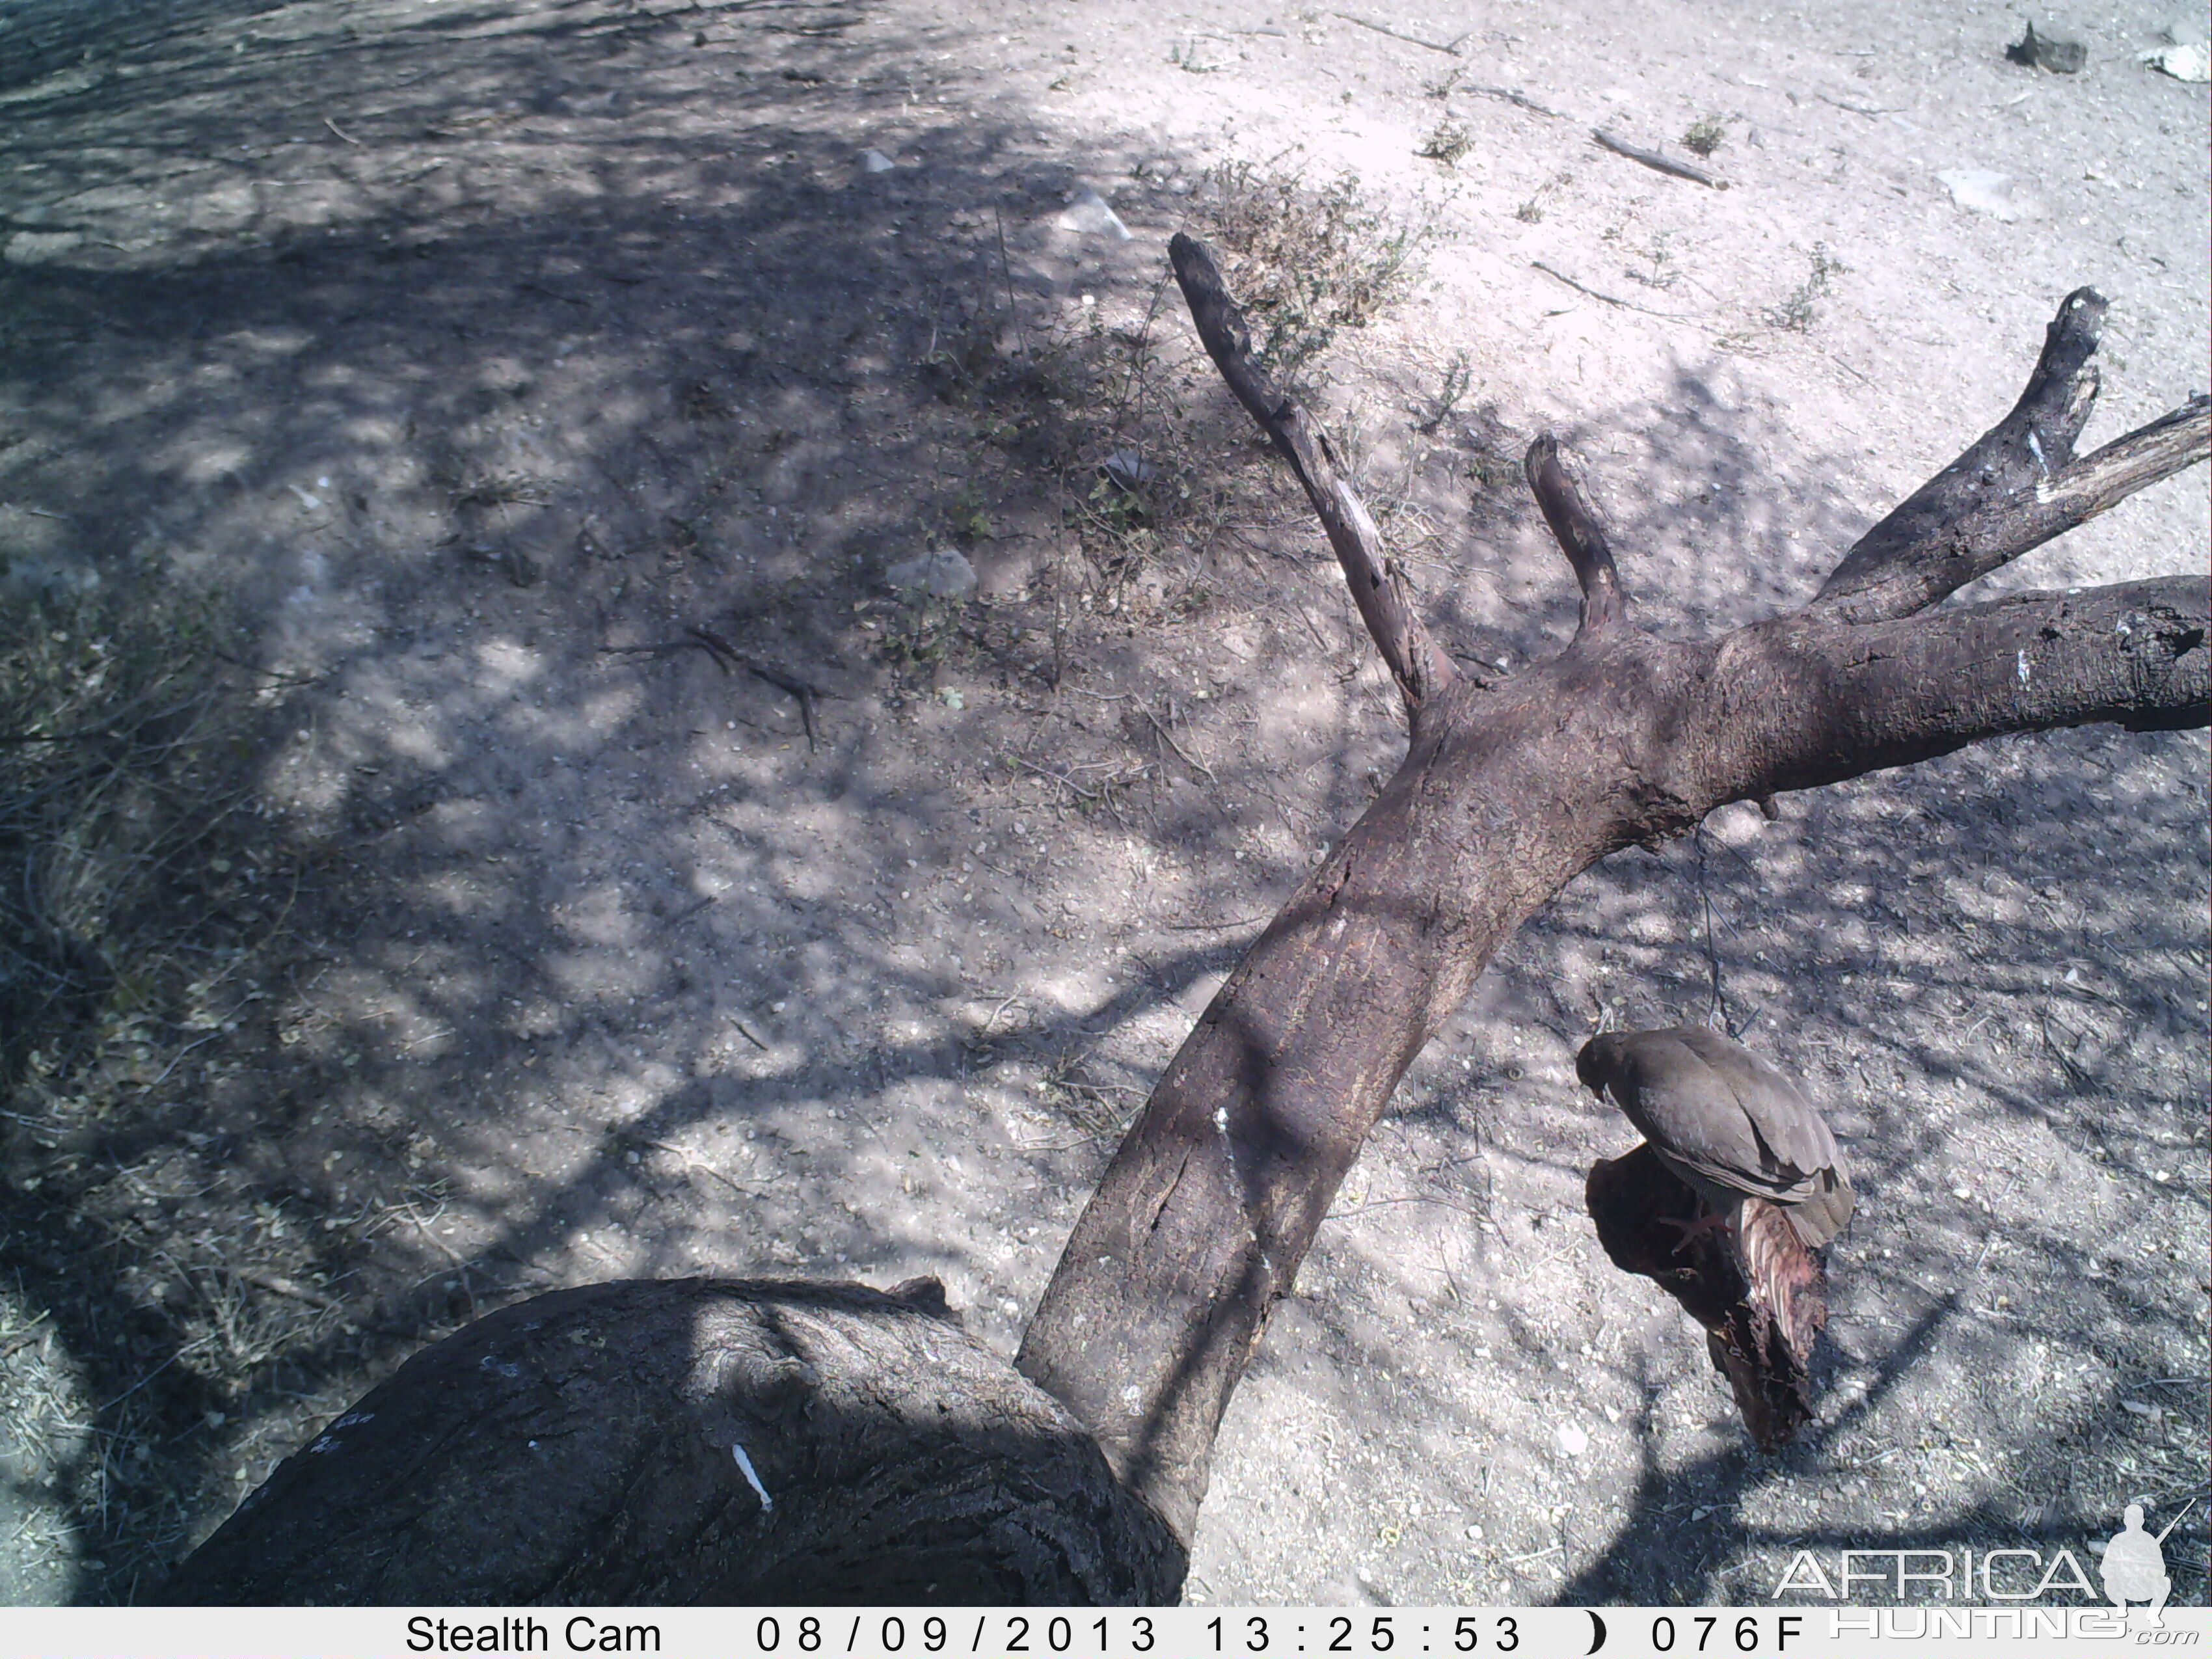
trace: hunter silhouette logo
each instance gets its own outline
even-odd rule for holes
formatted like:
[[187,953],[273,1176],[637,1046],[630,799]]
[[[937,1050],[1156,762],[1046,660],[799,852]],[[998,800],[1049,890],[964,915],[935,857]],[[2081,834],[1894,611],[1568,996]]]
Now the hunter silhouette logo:
[[2163,1628],[2162,1609],[2171,1592],[2171,1579],[2165,1569],[2162,1542],[2182,1517],[2179,1514],[2155,1536],[2143,1528],[2144,1511],[2140,1504],[2130,1504],[2124,1511],[2124,1528],[2110,1540],[2104,1553],[2100,1571],[2106,1593],[2115,1607],[2125,1609],[2134,1601],[2148,1601],[2146,1621],[2150,1628]]

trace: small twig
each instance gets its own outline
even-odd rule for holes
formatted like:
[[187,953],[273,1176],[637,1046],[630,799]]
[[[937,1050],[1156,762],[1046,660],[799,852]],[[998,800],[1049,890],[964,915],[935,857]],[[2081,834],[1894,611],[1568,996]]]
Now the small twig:
[[1683,314],[1660,312],[1593,289],[1540,260],[1532,262],[1532,267],[1550,276],[1590,298],[1661,319],[1686,323],[1698,326],[1706,326],[1700,319]]
[[0,501],[0,507],[21,512],[30,515],[65,522],[72,521],[63,514],[12,502]]
[[716,1169],[713,1165],[686,1149],[659,1139],[644,1143],[649,1147],[665,1152],[678,1158],[687,1171],[698,1170],[723,1183],[741,1194],[754,1197],[760,1189],[745,1186]]
[[285,1276],[253,1268],[234,1269],[234,1276],[242,1281],[279,1295],[325,1309],[333,1309],[340,1304],[322,1293],[299,1285]]
[[1816,91],[1811,94],[1820,101],[1842,110],[1872,118],[1896,112],[1892,108],[1865,106],[1837,99]]
[[516,283],[516,288],[539,294],[586,310],[591,308],[592,302],[538,283],[525,279]]
[[979,1044],[988,1041],[990,1033],[1007,1008],[1020,1000],[1018,994],[1009,994],[1002,1000],[975,1035],[973,1041]]
[[1169,277],[1169,273],[1163,273],[1157,282],[1143,322],[1134,340],[1130,342],[1130,362],[1120,396],[1108,428],[1118,435],[1140,380],[1151,329],[1159,310]]
[[[436,1217],[426,1221],[415,1209],[411,1203],[403,1202],[396,1207],[413,1223],[421,1235],[443,1253],[456,1267],[465,1267],[461,1255],[435,1233],[432,1227]],[[445,1213],[442,1205],[438,1215]]]
[[1500,100],[1552,119],[1564,120],[1572,118],[1567,113],[1547,107],[1513,88],[1468,83],[1462,90]]
[[[2087,1092],[2094,1090],[2094,1079],[2058,1042],[2051,1031],[2053,1018],[2046,1008],[2040,1016],[2039,1023],[2044,1042],[2075,1088]],[[2068,1030],[2069,1036],[2075,1035],[2061,1022],[2057,1022],[2062,1030]],[[2077,1048],[2081,1039],[2075,1036]]]
[[1449,1200],[1418,1194],[1377,1200],[1368,1200],[1352,1208],[1329,1211],[1328,1219],[1340,1220],[1383,1207],[1410,1204],[1425,1204],[1452,1210],[1479,1220],[1485,1218],[1480,1212],[1468,1206]]
[[743,1037],[758,1050],[763,1053],[769,1053],[769,1046],[749,1029],[743,1021],[732,1016],[731,1024]]
[[149,1093],[160,1086],[190,1053],[225,1034],[224,1027],[248,1006],[250,1000],[237,1004],[228,1016],[206,1035],[180,1048],[168,1064],[152,1083],[143,1085],[143,1091]]
[[1003,226],[1003,218],[998,206],[994,202],[994,213],[998,245],[1001,258],[1002,277],[1006,288],[1010,316],[1014,325],[1020,350],[1025,357],[1029,355],[1026,337],[1011,275],[1011,266]]
[[220,650],[211,650],[210,653],[217,659],[245,672],[269,681],[272,686],[302,687],[319,684],[329,677],[327,673],[308,674],[261,668]]
[[1719,1013],[1723,1029],[1729,1025],[1725,1003],[1713,911],[1708,884],[1706,853],[1701,822],[1693,836],[1697,856],[1698,891],[1703,910],[1705,942],[1711,981],[1711,999],[1706,1018],[1709,1025],[1715,1012]]
[[1352,14],[1339,11],[1333,14],[1339,18],[1399,40],[1449,56],[1458,57],[1460,45],[1473,33],[1463,33],[1448,44],[1441,44],[1403,33],[1389,26]]
[[695,625],[687,629],[688,639],[635,646],[609,646],[599,647],[600,654],[665,654],[691,648],[702,649],[726,675],[739,668],[794,696],[799,702],[810,753],[817,752],[818,740],[814,708],[815,699],[823,694],[811,685],[741,653],[723,637],[705,628]]
[[1662,173],[1705,185],[1715,190],[1727,190],[1729,186],[1728,181],[1694,166],[1669,158],[1659,153],[1635,147],[1601,130],[1593,130],[1593,139],[1601,147]]
[[1148,707],[1140,704],[1146,717],[1171,750],[1188,765],[1203,775],[1210,783],[1218,784],[1218,781],[1210,768],[1204,763],[1194,758],[1179,745],[1166,727]]
[[1556,1542],[1543,1549],[1525,1554],[1508,1557],[1504,1559],[1510,1565],[1537,1560],[1551,1555],[1561,1553],[1562,1545]]
[[349,145],[359,147],[362,142],[340,129],[331,117],[325,116],[325,124],[333,134]]
[[1100,794],[1087,791],[1063,775],[1037,765],[1020,757],[1009,754],[1006,758],[1015,764],[1062,785],[1083,799],[1095,803],[1101,801],[1103,798]]
[[743,654],[720,635],[702,627],[694,625],[688,630],[720,662],[724,656],[759,678],[793,696],[799,701],[810,753],[817,752],[817,743],[813,701],[820,693],[812,686]]
[[672,928],[700,914],[718,902],[718,896],[709,895],[666,921],[663,926]]

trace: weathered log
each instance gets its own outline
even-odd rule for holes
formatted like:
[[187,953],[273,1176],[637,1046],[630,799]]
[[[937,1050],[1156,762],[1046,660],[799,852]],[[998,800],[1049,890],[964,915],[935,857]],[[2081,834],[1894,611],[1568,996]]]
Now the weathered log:
[[[1340,538],[1368,518],[1341,478],[1321,487],[1304,456],[1326,453],[1299,410],[1249,366],[1242,321],[1203,246],[1179,235],[1171,253],[1201,337],[1225,379],[1307,484],[1408,708],[1412,740],[1400,771],[1247,952],[1164,1074],[1080,1218],[1026,1334],[1018,1364],[1091,1427],[1116,1468],[1187,1539],[1194,1526],[1221,1415],[1358,1151],[1406,1070],[1510,934],[1574,876],[1608,853],[1685,834],[1714,808],[1929,758],[1998,734],[2109,720],[2139,728],[2204,725],[2212,711],[2212,582],[2191,575],[1923,612],[1963,565],[1954,558],[1934,580],[1923,575],[1947,520],[2005,507],[1965,564],[1993,568],[2045,534],[2031,507],[2055,444],[2069,459],[2095,386],[2085,369],[2102,302],[2069,295],[2038,374],[2025,426],[2002,425],[1967,456],[1988,488],[1933,483],[1913,500],[1935,506],[1869,535],[1853,555],[1850,594],[1700,642],[1661,641],[1629,625],[1612,560],[1581,490],[1540,441],[1529,471],[1585,592],[1583,625],[1565,651],[1497,684],[1431,679],[1410,599],[1363,538]],[[1989,459],[2016,440],[2027,467]],[[2193,405],[2169,418],[2183,432],[2203,418]],[[2139,466],[2112,486],[2124,495],[2147,480]],[[2074,521],[2112,503],[2092,491]]]
[[931,1279],[885,1294],[853,1285],[694,1280],[613,1283],[555,1292],[503,1309],[419,1353],[278,1468],[173,1575],[162,1599],[198,1604],[1157,1603],[1178,1599],[1186,1562],[1180,1541],[1120,1486],[1087,1433],[1058,1405],[963,1332]]
[[1748,1431],[1762,1450],[1786,1443],[1814,1414],[1809,1364],[1815,1342],[1828,1317],[1825,1269],[1818,1253],[1804,1246],[1782,1210],[1757,1198],[1744,1202],[1735,1227],[1684,1235],[1702,1213],[1698,1194],[1662,1163],[1647,1143],[1615,1159],[1597,1159],[1586,1179],[1585,1200],[1603,1249],[1620,1270],[1651,1278],[1706,1330],[1711,1363],[1729,1381]]

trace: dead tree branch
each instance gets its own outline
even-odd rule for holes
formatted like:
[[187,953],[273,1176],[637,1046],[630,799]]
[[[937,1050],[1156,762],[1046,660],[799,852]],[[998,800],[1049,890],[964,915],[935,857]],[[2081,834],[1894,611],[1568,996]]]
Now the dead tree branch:
[[[2143,732],[2212,721],[2212,584],[2202,574],[1931,609],[1960,584],[2205,453],[2197,404],[2076,462],[2072,452],[2094,393],[2095,295],[2069,295],[2014,413],[1857,544],[1814,604],[1702,642],[1662,641],[1632,626],[1609,542],[1559,447],[1542,438],[1527,457],[1528,479],[1583,591],[1582,626],[1560,653],[1498,682],[1454,676],[1317,433],[1251,362],[1244,324],[1201,246],[1178,236],[1173,258],[1194,319],[1225,380],[1300,476],[1414,719],[1399,772],[1248,951],[1161,1078],[1079,1221],[1023,1342],[1018,1378],[956,1328],[932,1282],[884,1295],[855,1287],[705,1281],[591,1286],[513,1306],[424,1351],[283,1467],[180,1569],[167,1594],[187,1601],[1158,1601],[1178,1594],[1221,1416],[1370,1129],[1409,1066],[1521,923],[1598,858],[1690,832],[1713,807],[1923,760],[1999,734],[2109,721]],[[1779,1440],[1811,1407],[1802,1355],[1823,1309],[1818,1261],[1777,1255],[1755,1223],[1742,1261],[1679,1273],[1647,1237],[1673,1199],[1656,1190],[1623,1200],[1619,1165],[1593,1172],[1591,1199],[1616,1261],[1660,1277],[1706,1326],[1756,1433]]]
[[1376,527],[1356,492],[1341,476],[1325,435],[1309,423],[1301,408],[1253,362],[1249,325],[1224,286],[1217,264],[1205,245],[1180,233],[1170,242],[1170,260],[1200,337],[1230,388],[1288,462],[1305,490],[1340,561],[1363,619],[1415,717],[1452,684],[1456,674],[1447,655],[1434,644],[1414,608],[1403,574],[1386,561]]
[[1584,597],[1577,637],[1594,635],[1625,614],[1626,602],[1609,544],[1579,482],[1571,474],[1557,441],[1546,434],[1534,442],[1524,461],[1527,477],[1547,523],[1573,569]]
[[[1376,637],[1419,714],[1401,770],[1255,943],[1170,1065],[1079,1220],[1025,1337],[1018,1364],[1091,1428],[1119,1474],[1186,1539],[1195,1522],[1218,1420],[1346,1172],[1404,1072],[1521,922],[1599,857],[1687,833],[1714,807],[1925,759],[2001,733],[2110,721],[2138,730],[2203,726],[2212,715],[2212,584],[2198,574],[1922,612],[1950,573],[1847,611],[1844,599],[1922,569],[1950,529],[2041,479],[2040,462],[2068,467],[2095,386],[2088,365],[2100,303],[2085,291],[2067,300],[2019,409],[1853,550],[1821,603],[1702,643],[1660,641],[1628,624],[1606,538],[1547,441],[1530,452],[1529,478],[1585,592],[1583,623],[1568,649],[1497,684],[1422,678],[1425,639],[1370,541],[1333,538]],[[1240,318],[1199,245],[1178,237],[1174,256],[1202,337],[1239,398],[1299,471],[1326,525],[1343,517],[1297,411],[1250,368]],[[2100,451],[2066,486],[2121,495],[2201,453],[2135,434],[2122,465]],[[1969,561],[1990,568],[2033,543],[1992,532]]]
[[1881,526],[1858,545],[1875,550],[1862,560],[1857,547],[1832,576],[1814,603],[1852,623],[1913,615],[2027,552],[2103,513],[2146,486],[2203,462],[2212,451],[2212,399],[2202,395],[2083,458],[2070,459],[1911,540],[1873,542]]
[[1863,536],[1832,571],[1812,605],[1853,623],[1912,615],[2055,536],[2087,521],[2143,487],[2205,459],[2212,432],[2212,402],[2202,396],[2077,462],[2074,447],[2091,414],[2100,381],[2094,360],[2108,303],[2095,290],[2084,287],[2067,295],[2046,332],[2045,343],[2019,401],[2001,422]]
[[1737,1230],[1685,1237],[1684,1227],[1701,1214],[1697,1194],[1662,1164],[1647,1143],[1615,1159],[1597,1159],[1586,1179],[1585,1202],[1603,1249],[1620,1270],[1651,1278],[1706,1330],[1713,1366],[1729,1379],[1747,1428],[1759,1448],[1770,1451],[1790,1441],[1814,1416],[1811,1379],[1804,1360],[1828,1316],[1824,1267],[1818,1254],[1805,1247],[1782,1212],[1756,1198],[1745,1204]]
[[1729,188],[1728,181],[1705,169],[1668,157],[1661,153],[1636,147],[1604,131],[1593,130],[1592,139],[1602,148],[1659,172],[1705,185],[1719,191]]

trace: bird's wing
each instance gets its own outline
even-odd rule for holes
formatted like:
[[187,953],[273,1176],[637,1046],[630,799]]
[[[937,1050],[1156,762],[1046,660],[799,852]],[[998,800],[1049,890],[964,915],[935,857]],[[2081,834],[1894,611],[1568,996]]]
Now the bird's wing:
[[1761,1195],[1790,1207],[1792,1219],[1808,1244],[1818,1248],[1841,1230],[1855,1206],[1855,1194],[1831,1130],[1816,1106],[1792,1081],[1759,1056],[1708,1031],[1692,1029],[1684,1031],[1685,1042],[1704,1060],[1734,1095],[1758,1144],[1755,1184]]
[[[1701,1181],[1735,1194],[1765,1198],[1787,1206],[1813,1195],[1815,1163],[1800,1164],[1773,1145],[1777,1136],[1804,1155],[1806,1136],[1793,1121],[1811,1108],[1770,1067],[1764,1079],[1740,1063],[1753,1057],[1703,1031],[1687,1029],[1641,1033],[1624,1047],[1607,1085],[1615,1103],[1660,1152],[1696,1186]],[[1771,1085],[1779,1085],[1781,1095],[1771,1095]]]
[[1705,1061],[1734,1096],[1773,1165],[1808,1174],[1823,1170],[1841,1170],[1841,1161],[1833,1136],[1817,1107],[1790,1079],[1757,1055],[1710,1032],[1692,1029],[1684,1033],[1686,1043]]
[[1606,1081],[1607,1094],[1657,1152],[1695,1186],[1704,1182],[1740,1195],[1771,1195],[1771,1185],[1756,1181],[1760,1163],[1758,1139],[1733,1091],[1680,1031],[1641,1032],[1623,1046]]

